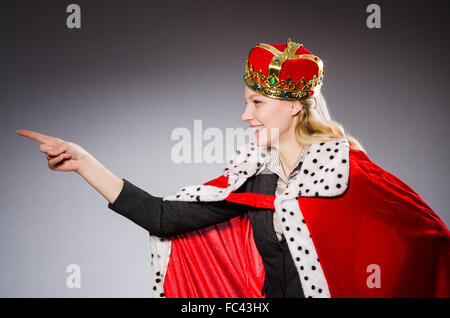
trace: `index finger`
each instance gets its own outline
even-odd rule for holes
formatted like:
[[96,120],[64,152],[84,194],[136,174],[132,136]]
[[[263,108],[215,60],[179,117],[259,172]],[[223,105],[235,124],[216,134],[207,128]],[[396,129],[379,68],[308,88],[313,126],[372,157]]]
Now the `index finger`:
[[38,132],[27,130],[17,130],[17,133],[22,136],[30,138],[40,142],[52,145],[54,145],[63,140],[61,140],[57,138],[38,133]]

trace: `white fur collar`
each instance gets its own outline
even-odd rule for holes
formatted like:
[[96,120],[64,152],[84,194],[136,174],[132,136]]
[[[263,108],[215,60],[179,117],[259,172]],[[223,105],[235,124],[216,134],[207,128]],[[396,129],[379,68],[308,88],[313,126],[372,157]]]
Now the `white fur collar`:
[[[301,170],[292,180],[280,200],[286,200],[301,196],[304,197],[331,197],[338,196],[344,193],[348,186],[349,170],[349,145],[346,137],[341,139],[320,143],[312,144],[309,149],[305,157]],[[194,185],[181,188],[175,195],[168,196],[163,199],[167,200],[194,201],[217,201],[225,199],[231,192],[236,190],[250,177],[254,175],[259,171],[264,168],[270,156],[270,151],[265,147],[259,147],[252,143],[247,143],[236,150],[232,157],[226,164],[223,174],[228,176],[228,188],[219,188],[208,185]]]

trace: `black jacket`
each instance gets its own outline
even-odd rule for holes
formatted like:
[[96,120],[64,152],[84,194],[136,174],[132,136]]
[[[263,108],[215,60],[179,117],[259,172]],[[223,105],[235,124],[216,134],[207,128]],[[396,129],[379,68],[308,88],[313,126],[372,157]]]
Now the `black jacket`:
[[[284,237],[279,242],[276,236],[273,225],[273,209],[258,208],[227,201],[201,202],[165,201],[160,197],[156,197],[137,187],[124,178],[124,185],[117,199],[112,203],[107,204],[109,208],[127,218],[147,230],[153,235],[167,238],[227,221],[237,216],[247,212],[253,229],[254,241],[262,259],[265,270],[265,280],[261,294],[269,298],[287,297],[292,298],[304,297],[299,277],[286,241]],[[278,178],[274,173],[262,173],[248,178],[244,184],[234,192],[249,192],[274,196]]]

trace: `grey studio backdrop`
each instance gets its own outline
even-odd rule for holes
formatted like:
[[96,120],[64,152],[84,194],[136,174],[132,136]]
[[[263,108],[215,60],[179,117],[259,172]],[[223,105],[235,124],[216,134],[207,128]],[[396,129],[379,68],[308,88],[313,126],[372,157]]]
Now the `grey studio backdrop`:
[[[448,103],[448,1],[373,1],[381,7],[381,30],[366,27],[366,8],[372,1],[294,1],[289,2],[261,1],[3,1],[0,5],[1,62],[0,127],[1,156],[0,199],[0,297],[150,297],[152,292],[148,232],[107,208],[107,201],[77,174],[50,171],[38,143],[17,135],[15,129],[29,129],[80,144],[112,172],[157,196],[172,194],[182,186],[202,183],[219,176],[224,163],[173,163],[170,152],[176,141],[170,139],[175,128],[184,127],[193,133],[195,119],[201,119],[203,128],[249,127],[239,119],[244,109],[243,65],[249,49],[258,42],[281,43],[289,39],[302,43],[325,62],[325,75],[323,92],[333,117],[361,142],[372,160],[410,185],[442,219],[448,227],[450,220],[447,200],[449,196]],[[81,7],[81,29],[68,29],[66,8],[72,2]],[[69,264],[78,264],[81,270],[81,288],[68,288],[66,282]]]

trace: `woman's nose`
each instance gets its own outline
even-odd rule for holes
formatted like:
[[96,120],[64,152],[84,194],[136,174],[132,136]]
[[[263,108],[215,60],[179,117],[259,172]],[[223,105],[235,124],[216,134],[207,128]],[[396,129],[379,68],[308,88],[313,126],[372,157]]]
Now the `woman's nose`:
[[242,115],[241,116],[241,120],[245,122],[247,122],[253,119],[254,118],[254,114],[252,110],[251,109],[250,105],[247,105]]

